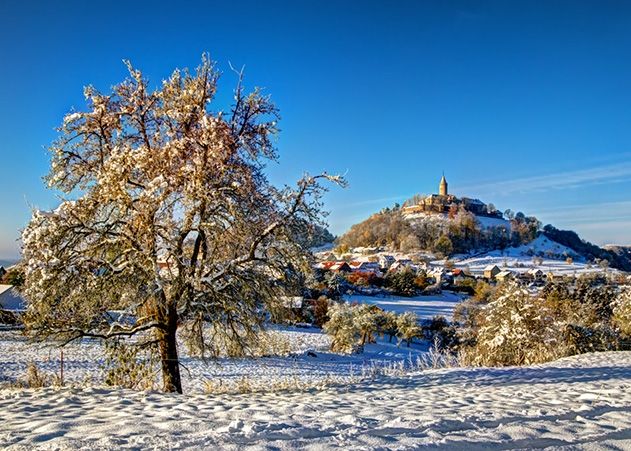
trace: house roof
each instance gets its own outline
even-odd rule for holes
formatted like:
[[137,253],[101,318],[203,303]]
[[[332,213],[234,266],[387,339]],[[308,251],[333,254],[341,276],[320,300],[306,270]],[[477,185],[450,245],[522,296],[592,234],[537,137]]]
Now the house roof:
[[494,269],[495,268],[499,269],[500,268],[496,265],[489,265],[484,268],[484,271],[490,271]]
[[0,284],[0,308],[10,310],[21,310],[26,307],[26,303],[23,297],[16,291],[12,285],[8,285]]
[[504,271],[500,271],[496,276],[497,277],[504,277],[514,274],[511,271],[507,270],[502,270]]

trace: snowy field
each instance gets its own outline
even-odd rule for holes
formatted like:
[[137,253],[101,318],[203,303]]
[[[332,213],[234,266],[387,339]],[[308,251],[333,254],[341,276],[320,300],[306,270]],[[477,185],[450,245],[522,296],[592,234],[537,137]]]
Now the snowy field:
[[236,395],[167,395],[154,392],[135,392],[127,390],[87,389],[0,390],[0,448],[14,450],[47,449],[86,449],[101,450],[134,449],[341,449],[345,450],[388,449],[408,450],[413,449],[473,450],[504,449],[554,449],[631,450],[631,352],[582,355],[539,366],[516,368],[428,370],[404,377],[382,377],[350,387],[335,387],[320,391],[291,392]]
[[[403,345],[399,348],[385,340],[381,340],[376,344],[367,345],[363,354],[349,356],[329,353],[330,339],[318,329],[285,328],[270,331],[281,337],[288,345],[289,355],[276,357],[244,358],[233,359],[223,358],[205,361],[199,358],[188,356],[185,345],[179,344],[184,392],[203,393],[207,382],[230,385],[244,378],[256,384],[256,388],[264,388],[272,383],[295,380],[305,384],[341,383],[361,377],[376,367],[388,367],[396,364],[409,366],[428,350],[428,343],[415,344],[409,348]],[[35,363],[40,370],[51,375],[60,373],[60,349],[29,343],[16,332],[0,331],[0,383],[13,383],[24,377],[29,363]],[[105,374],[102,366],[105,359],[103,344],[96,340],[83,340],[67,345],[64,349],[64,379],[67,384],[102,386]]]
[[392,311],[397,313],[414,312],[420,319],[431,319],[436,315],[444,316],[447,320],[451,321],[453,316],[453,311],[456,305],[466,298],[466,296],[453,292],[443,291],[441,294],[435,295],[408,297],[398,296],[370,296],[354,294],[343,296],[347,302],[354,302],[374,304],[387,311]]

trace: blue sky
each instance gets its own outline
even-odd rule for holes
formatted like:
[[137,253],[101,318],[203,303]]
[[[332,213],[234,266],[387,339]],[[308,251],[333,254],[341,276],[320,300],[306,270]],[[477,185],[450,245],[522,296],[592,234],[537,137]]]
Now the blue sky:
[[46,149],[66,111],[83,108],[82,86],[92,84],[104,91],[127,76],[121,59],[129,59],[157,84],[176,67],[195,67],[206,50],[223,70],[220,100],[228,102],[234,82],[228,63],[246,68],[246,84],[264,86],[281,109],[280,162],[269,166],[269,176],[275,184],[290,183],[304,172],[345,172],[351,187],[331,191],[326,198],[332,232],[340,233],[372,212],[417,193],[434,192],[443,169],[454,194],[476,196],[503,209],[521,210],[562,228],[571,228],[595,243],[631,243],[631,4],[627,2],[408,1],[166,2],[36,2],[4,0],[0,4],[0,193],[0,259],[18,255],[18,231],[28,220],[31,207],[49,209],[57,204],[56,194],[45,190],[41,178],[49,168]]

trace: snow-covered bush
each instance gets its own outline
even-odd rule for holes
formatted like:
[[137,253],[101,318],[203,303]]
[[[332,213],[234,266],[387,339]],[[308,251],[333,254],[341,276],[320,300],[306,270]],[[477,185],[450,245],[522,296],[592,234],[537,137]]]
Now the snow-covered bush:
[[539,293],[532,293],[512,282],[506,285],[500,285],[495,292],[488,293],[488,300],[483,300],[487,296],[467,301],[456,309],[454,316],[459,325],[458,344],[466,363],[484,365],[515,365],[535,363],[587,352],[614,350],[623,348],[631,330],[631,296],[627,287],[619,293],[619,287],[603,278],[591,276],[548,283]]
[[550,311],[525,289],[512,282],[499,288],[494,298],[483,309],[483,314],[479,315],[479,327],[475,335],[475,343],[471,346],[463,347],[463,357],[466,363],[471,364],[493,366],[532,364],[549,360],[559,356],[558,325]]
[[358,342],[361,334],[358,326],[355,320],[355,311],[356,307],[345,303],[334,304],[329,307],[329,320],[323,327],[324,331],[332,337],[331,348],[332,352],[349,353],[354,353],[358,351]]
[[631,337],[631,287],[624,287],[616,299],[613,311],[613,323],[619,332],[626,337]]

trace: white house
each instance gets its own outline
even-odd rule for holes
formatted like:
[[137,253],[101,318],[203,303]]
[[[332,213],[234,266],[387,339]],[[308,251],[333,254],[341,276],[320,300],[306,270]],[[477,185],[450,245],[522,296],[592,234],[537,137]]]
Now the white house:
[[391,265],[395,263],[395,258],[391,255],[382,255],[384,254],[380,255],[378,260],[379,266],[383,269],[389,269]]

